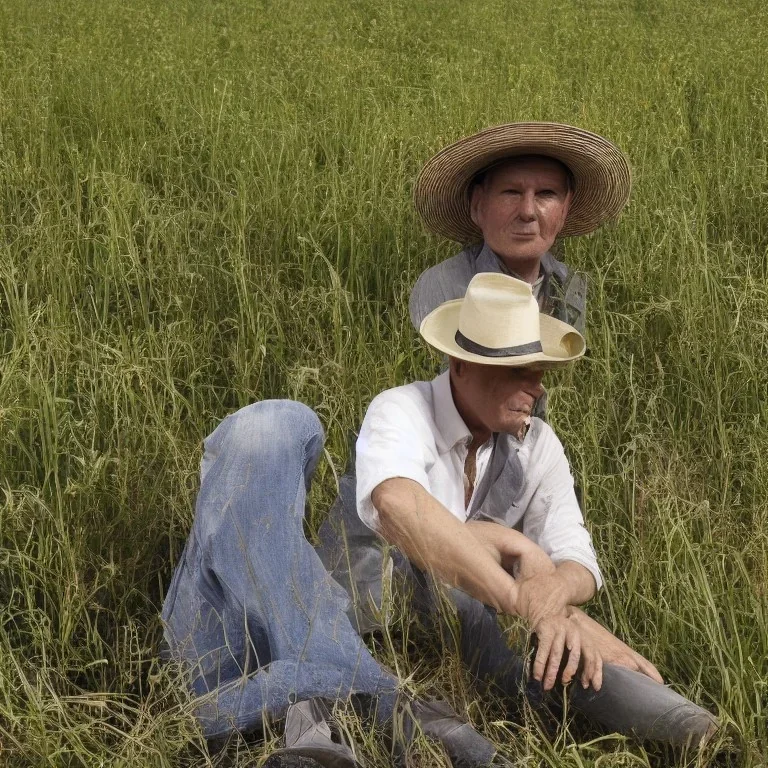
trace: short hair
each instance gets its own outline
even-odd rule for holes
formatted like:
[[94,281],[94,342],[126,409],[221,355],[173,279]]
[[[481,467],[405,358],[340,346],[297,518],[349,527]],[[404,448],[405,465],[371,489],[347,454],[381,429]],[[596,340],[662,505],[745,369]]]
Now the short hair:
[[486,182],[496,169],[503,165],[507,165],[513,163],[524,162],[543,159],[552,162],[561,167],[565,174],[566,178],[567,190],[570,192],[575,190],[575,178],[571,170],[567,164],[556,158],[549,155],[529,154],[524,155],[513,155],[502,158],[494,162],[482,169],[473,176],[468,186],[468,191],[471,195],[472,189],[476,186],[485,185]]

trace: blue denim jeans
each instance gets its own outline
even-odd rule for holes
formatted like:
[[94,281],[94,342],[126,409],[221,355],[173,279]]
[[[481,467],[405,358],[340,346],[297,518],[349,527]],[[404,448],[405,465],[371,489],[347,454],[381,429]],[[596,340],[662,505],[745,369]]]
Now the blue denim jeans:
[[[380,603],[383,562],[380,541],[358,520],[354,500],[354,476],[350,472],[341,479],[339,496],[323,529],[318,552],[307,541],[302,530],[306,496],[323,444],[323,429],[316,415],[301,403],[279,400],[253,404],[226,418],[206,440],[193,527],[168,591],[162,613],[170,654],[189,668],[193,693],[199,698],[196,713],[208,738],[259,728],[265,719],[282,719],[291,703],[314,698],[344,700],[353,695],[376,697],[381,718],[392,714],[398,685],[397,678],[371,656],[359,633],[375,627],[377,613],[365,609]],[[677,744],[696,743],[717,723],[710,713],[642,674],[606,664],[601,691],[569,685],[569,705],[606,729]],[[535,683],[527,679],[525,660],[508,644],[492,610],[459,590],[442,590],[453,605],[460,627],[458,650],[479,685],[517,696],[525,692],[534,701],[543,698]],[[408,585],[417,612],[440,622],[435,584],[396,553],[395,575]]]
[[323,429],[316,415],[306,406],[290,401],[264,401],[228,416],[206,440],[201,483],[192,530],[173,578],[162,610],[166,640],[172,657],[183,662],[190,670],[192,692],[200,698],[196,712],[207,738],[218,737],[235,730],[248,731],[259,728],[265,718],[283,718],[291,702],[318,697],[343,700],[355,693],[379,697],[384,712],[392,703],[398,680],[373,658],[346,615],[350,598],[328,573],[302,531],[305,503],[310,479],[323,446]]

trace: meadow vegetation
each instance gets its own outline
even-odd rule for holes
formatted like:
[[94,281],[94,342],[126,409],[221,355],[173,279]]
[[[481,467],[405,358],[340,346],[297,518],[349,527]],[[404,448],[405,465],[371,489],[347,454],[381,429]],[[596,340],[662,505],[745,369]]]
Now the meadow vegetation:
[[[419,165],[444,143],[494,123],[528,119],[568,121],[610,137],[629,154],[635,179],[631,204],[617,224],[566,244],[568,261],[590,275],[587,361],[549,380],[551,418],[578,476],[607,587],[588,609],[656,663],[667,680],[729,724],[730,764],[757,766],[768,763],[768,118],[768,7],[760,0],[713,3],[702,0],[541,0],[535,3],[382,0],[131,0],[4,0],[0,13],[0,764],[11,766],[155,766],[260,765],[280,732],[234,741],[218,755],[208,755],[177,671],[159,664],[159,607],[192,520],[202,439],[225,414],[256,399],[297,398],[316,409],[328,431],[327,456],[313,489],[313,526],[322,519],[347,456],[346,433],[359,424],[368,402],[380,389],[432,375],[438,364],[409,327],[406,305],[410,287],[420,271],[457,250],[423,230],[410,202]],[[725,758],[672,752],[619,737],[601,737],[578,723],[549,731],[529,716],[510,722],[496,703],[478,700],[449,653],[420,664],[396,629],[381,656],[400,669],[412,691],[440,692],[523,766],[720,765]],[[346,712],[339,714],[371,765],[388,765],[384,740]],[[420,742],[420,765],[447,764],[435,748]]]

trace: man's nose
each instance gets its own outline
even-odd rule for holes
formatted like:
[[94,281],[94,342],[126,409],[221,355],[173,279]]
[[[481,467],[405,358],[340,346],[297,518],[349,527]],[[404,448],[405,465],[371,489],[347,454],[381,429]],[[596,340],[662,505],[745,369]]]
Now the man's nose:
[[536,217],[535,200],[534,194],[529,192],[521,195],[518,215],[525,220],[532,220]]
[[528,378],[528,391],[530,395],[538,399],[540,397],[544,394],[545,390],[542,383],[543,377],[543,372],[539,371],[532,371]]
[[541,397],[544,394],[545,390],[540,380],[534,383],[533,383],[529,391],[531,395],[537,399]]

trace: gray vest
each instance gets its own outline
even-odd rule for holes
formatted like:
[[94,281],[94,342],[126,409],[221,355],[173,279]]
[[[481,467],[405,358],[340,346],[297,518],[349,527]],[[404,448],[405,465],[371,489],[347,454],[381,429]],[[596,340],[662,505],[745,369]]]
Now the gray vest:
[[[509,270],[490,248],[482,243],[467,248],[455,256],[425,270],[417,280],[411,293],[409,304],[410,317],[414,327],[417,331],[424,317],[445,301],[463,298],[470,280],[479,272],[497,272],[509,274]],[[572,270],[547,251],[541,259],[541,286],[538,297],[541,311],[575,327],[580,333],[584,334],[587,283],[585,275]]]

